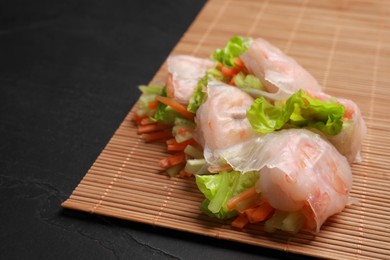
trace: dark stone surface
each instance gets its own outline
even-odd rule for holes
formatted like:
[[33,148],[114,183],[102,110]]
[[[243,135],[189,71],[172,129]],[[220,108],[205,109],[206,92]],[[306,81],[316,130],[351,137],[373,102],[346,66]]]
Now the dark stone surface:
[[74,0],[62,1],[51,1],[47,0],[29,1],[18,0],[0,3],[0,213],[0,259],[255,259],[300,258],[290,254],[151,226],[68,210],[61,209],[60,204],[67,199],[107,143],[140,94],[136,87],[149,81],[203,6],[204,1],[145,1]]

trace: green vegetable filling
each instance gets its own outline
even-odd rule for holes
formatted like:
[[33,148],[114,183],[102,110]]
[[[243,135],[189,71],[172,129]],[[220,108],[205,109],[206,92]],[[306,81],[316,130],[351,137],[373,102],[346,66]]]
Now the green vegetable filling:
[[227,208],[227,202],[236,195],[254,186],[258,178],[258,173],[254,172],[250,172],[243,174],[236,171],[223,171],[218,174],[212,175],[196,175],[196,183],[199,189],[204,195],[205,199],[201,205],[201,210],[210,216],[222,219],[226,219],[231,218],[237,215],[237,211],[229,211]]
[[263,97],[257,98],[250,108],[247,112],[247,117],[251,125],[254,130],[264,134],[269,133],[284,128],[295,127],[310,127],[315,128],[328,135],[336,135],[341,132],[343,124],[343,118],[345,111],[345,107],[332,99],[324,101],[315,99],[311,97],[303,91],[301,90],[294,94],[283,104],[280,102],[273,105]]
[[243,53],[247,51],[252,41],[252,39],[250,38],[246,38],[238,36],[234,36],[236,37],[231,38],[227,44],[223,49],[218,49],[212,54],[211,58],[221,63],[225,66],[231,67],[235,67],[234,58],[240,57]]
[[[176,118],[182,118],[182,116],[176,111],[170,107],[165,104],[158,102],[158,105],[156,110],[152,118],[152,120],[161,122],[172,125],[174,124]],[[161,91],[160,96],[167,97],[167,91],[165,86]]]

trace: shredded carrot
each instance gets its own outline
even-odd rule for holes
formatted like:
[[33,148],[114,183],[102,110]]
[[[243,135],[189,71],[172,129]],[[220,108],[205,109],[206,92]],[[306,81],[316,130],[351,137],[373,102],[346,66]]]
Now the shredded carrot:
[[170,98],[167,97],[157,96],[156,99],[158,101],[165,104],[165,105],[169,106],[176,111],[184,116],[189,119],[192,120],[194,119],[194,114],[188,111],[184,106]]
[[208,167],[208,171],[211,173],[217,173],[223,171],[227,171],[232,170],[232,167],[230,165],[226,164],[227,165],[217,166],[210,166]]
[[175,138],[171,138],[167,140],[166,141],[167,146],[168,145],[173,144],[178,144]]
[[154,101],[150,101],[148,104],[148,108],[151,109],[157,109],[158,105],[158,103],[155,99]]
[[254,208],[245,210],[245,213],[250,223],[255,223],[263,221],[270,217],[271,215],[274,211],[274,209],[269,203],[265,202]]
[[222,74],[228,77],[232,77],[236,75],[238,72],[239,74],[240,69],[239,68],[231,67],[222,66],[221,69]]
[[165,158],[161,160],[160,161],[159,163],[160,167],[164,168],[168,168],[170,167],[168,158],[170,158],[168,157],[166,158]]
[[188,145],[197,146],[197,142],[192,138],[188,140],[180,143],[173,143],[171,140],[169,145],[167,141],[167,150],[170,151],[183,151],[187,146]]
[[246,199],[238,202],[234,209],[238,211],[239,212],[244,213],[245,210],[256,207],[264,202],[265,202],[265,200],[260,193],[257,193],[257,194]]
[[153,124],[157,123],[149,118],[151,117],[145,117],[147,118],[143,118],[139,123],[141,125],[145,125]]
[[181,164],[179,163],[184,163],[186,160],[186,155],[182,152],[180,152],[176,154],[175,155],[170,157],[168,161],[169,161],[169,164],[173,166],[174,165]]
[[176,138],[171,138],[166,141],[167,145],[175,145],[182,144],[184,143],[189,144],[193,146],[197,146],[200,145],[196,142],[194,138],[191,138],[185,141],[181,142],[180,143],[176,141]]
[[144,140],[147,142],[157,141],[167,139],[172,137],[172,132],[169,128],[169,130],[165,130],[156,132],[148,133],[143,135]]
[[191,131],[191,130],[181,127],[180,126],[177,130],[179,135],[183,135]]
[[138,126],[137,133],[140,134],[149,133],[159,131],[170,128],[171,126],[166,124],[160,123],[150,123],[152,124],[142,125]]
[[179,176],[182,177],[188,177],[192,176],[192,174],[187,172],[183,169],[179,172]]
[[246,215],[244,214],[239,214],[234,221],[231,222],[231,225],[234,227],[239,228],[241,229],[245,227],[245,226],[249,221]]
[[245,68],[245,64],[244,63],[240,58],[237,57],[233,59],[234,64],[238,67],[242,69],[243,68]]
[[345,108],[345,112],[343,118],[343,119],[347,119],[349,120],[353,118],[353,116],[354,112],[353,107],[350,106],[348,107],[342,104],[340,105],[343,105]]
[[144,119],[149,117],[146,115],[142,116],[136,115],[138,114],[134,112],[133,114],[132,112],[131,120],[138,124]]
[[246,190],[242,192],[230,199],[227,203],[227,208],[230,210],[232,210],[236,208],[238,203],[247,199],[258,194],[254,185],[253,187]]
[[179,152],[177,153],[169,156],[161,160],[160,161],[159,163],[162,168],[167,168],[181,163],[185,163],[186,159],[186,156],[184,152]]
[[184,151],[185,147],[186,149],[187,144],[181,144],[175,145],[171,144],[173,145],[168,145],[167,148],[168,151]]
[[232,86],[236,86],[235,81],[235,77],[237,76],[234,76],[234,78],[233,76],[228,84]]

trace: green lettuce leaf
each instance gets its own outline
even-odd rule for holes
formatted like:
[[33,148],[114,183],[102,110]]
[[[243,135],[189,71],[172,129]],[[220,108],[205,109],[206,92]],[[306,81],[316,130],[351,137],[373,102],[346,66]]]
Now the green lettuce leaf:
[[[152,116],[152,120],[162,122],[173,125],[176,118],[182,117],[180,113],[177,112],[170,107],[160,102],[158,102],[158,105],[153,117]],[[167,97],[167,91],[165,86],[161,91],[160,96]]]
[[342,118],[345,112],[345,107],[332,99],[324,101],[318,100],[310,96],[301,90],[291,96],[284,104],[280,103],[273,105],[267,101],[264,97],[257,98],[250,108],[247,112],[247,117],[253,129],[263,134],[272,132],[284,128],[293,127],[297,128],[302,127],[308,127],[315,128],[328,135],[337,135],[342,130],[343,122]]
[[246,38],[238,36],[236,36],[229,40],[229,41],[226,46],[222,49],[218,49],[214,51],[211,57],[213,59],[221,63],[226,66],[231,67],[235,67],[234,60],[234,58],[241,56],[245,51],[247,51],[252,41],[252,39],[250,38]]
[[207,93],[203,90],[207,87],[209,79],[210,80],[219,80],[219,81],[223,80],[223,76],[221,72],[215,68],[212,68],[207,70],[205,76],[200,79],[190,98],[189,103],[187,107],[187,110],[193,113],[197,113],[196,112],[202,103],[206,100],[207,96]]
[[236,216],[237,212],[235,211],[229,211],[227,208],[227,202],[233,197],[249,188],[254,186],[258,178],[258,172],[249,172],[244,174],[234,171],[227,172],[226,170],[218,174],[212,175],[196,175],[196,183],[199,189],[204,195],[205,199],[201,205],[201,209],[208,215],[221,219],[227,219]]
[[[165,116],[165,110],[167,106],[167,105],[164,104],[160,102],[158,102],[158,106],[155,114],[153,118],[154,120],[159,121],[163,121]],[[167,97],[167,92],[166,87],[164,87],[160,94],[160,96]]]
[[207,74],[202,78],[200,79],[198,83],[196,88],[194,89],[189,101],[189,103],[187,106],[187,110],[193,113],[197,113],[196,112],[200,106],[205,100],[207,98],[207,94],[203,89],[207,86],[208,82],[208,78]]

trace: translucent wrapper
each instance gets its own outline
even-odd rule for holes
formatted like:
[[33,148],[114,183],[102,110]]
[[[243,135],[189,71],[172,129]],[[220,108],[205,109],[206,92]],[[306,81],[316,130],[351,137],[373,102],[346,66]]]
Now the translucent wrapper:
[[[261,79],[268,92],[254,89],[245,89],[245,91],[254,97],[258,97],[263,96],[272,100],[278,100],[287,99],[294,93],[301,89],[306,91],[323,100],[333,98],[321,92],[321,88],[315,78],[292,58],[284,54],[282,51],[263,39],[259,38],[252,42],[249,48],[241,57],[245,65],[249,71]],[[349,162],[361,162],[360,150],[362,142],[366,134],[366,126],[359,109],[355,103],[349,100],[336,98],[337,101],[346,107],[348,117],[344,120],[342,132],[335,136],[326,135],[326,137],[338,150],[342,154],[346,156]]]
[[342,131],[338,135],[334,136],[327,135],[326,137],[337,149],[342,155],[346,156],[349,162],[353,162],[358,163],[362,161],[361,152],[361,148],[363,140],[365,137],[367,132],[367,128],[362,116],[359,108],[353,101],[345,99],[337,99],[337,101],[345,106],[347,110],[348,116],[344,121]]
[[238,88],[230,86],[218,81],[210,81],[207,88],[207,99],[199,108],[196,115],[195,121],[197,125],[196,133],[195,137],[200,144],[204,147],[212,150],[226,147],[243,141],[250,137],[257,135],[252,128],[246,116],[246,112],[254,101],[252,97]]
[[319,135],[305,129],[289,129],[265,135],[250,138],[244,142],[222,149],[212,151],[208,150],[207,159],[212,166],[224,162],[228,163],[234,170],[242,172],[259,171],[260,177],[256,187],[258,192],[262,193],[265,199],[276,209],[289,212],[301,211],[306,217],[306,229],[312,232],[318,232],[321,226],[327,218],[342,211],[349,201],[349,192],[352,186],[352,175],[349,163],[333,146]]
[[176,55],[168,57],[167,61],[168,67],[168,73],[167,88],[168,96],[174,98],[174,100],[180,103],[185,105],[189,103],[189,100],[195,87],[197,86],[199,80],[205,75],[207,70],[215,66],[214,62],[208,59],[204,59],[195,57],[188,55]]
[[310,95],[318,99],[323,100],[328,100],[332,99],[341,104],[345,107],[346,111],[343,120],[343,125],[342,129],[340,133],[334,136],[330,135],[324,135],[324,137],[330,141],[336,148],[339,152],[347,158],[350,163],[358,163],[362,161],[361,152],[361,148],[363,140],[365,137],[367,132],[367,128],[364,120],[362,116],[359,108],[356,103],[348,99],[336,98],[324,93],[320,92],[309,92]]
[[263,93],[257,90],[248,90],[253,95],[258,96],[262,95],[274,100],[286,99],[300,89],[308,91],[321,91],[321,87],[313,76],[296,62],[294,59],[285,54],[279,49],[272,45],[264,39],[259,38],[254,40],[253,41],[249,48],[240,58],[244,63],[249,72],[260,78],[269,93]]
[[[215,161],[213,150],[223,148],[244,141],[248,138],[261,135],[253,130],[246,116],[246,111],[255,100],[239,88],[232,87],[217,81],[210,81],[207,90],[208,97],[205,103],[201,105],[197,113],[196,121],[197,125],[196,136],[198,142],[204,147],[206,159],[209,158],[211,162]],[[308,128],[309,130],[321,135],[332,143],[340,153],[346,157],[350,163],[355,162],[361,162],[362,159],[360,154],[362,142],[366,135],[367,129],[359,108],[353,101],[345,99],[335,98],[321,92],[309,92],[310,96],[324,101],[332,99],[344,106],[346,110],[343,120],[343,124],[341,132],[334,136],[321,133],[317,129]]]

